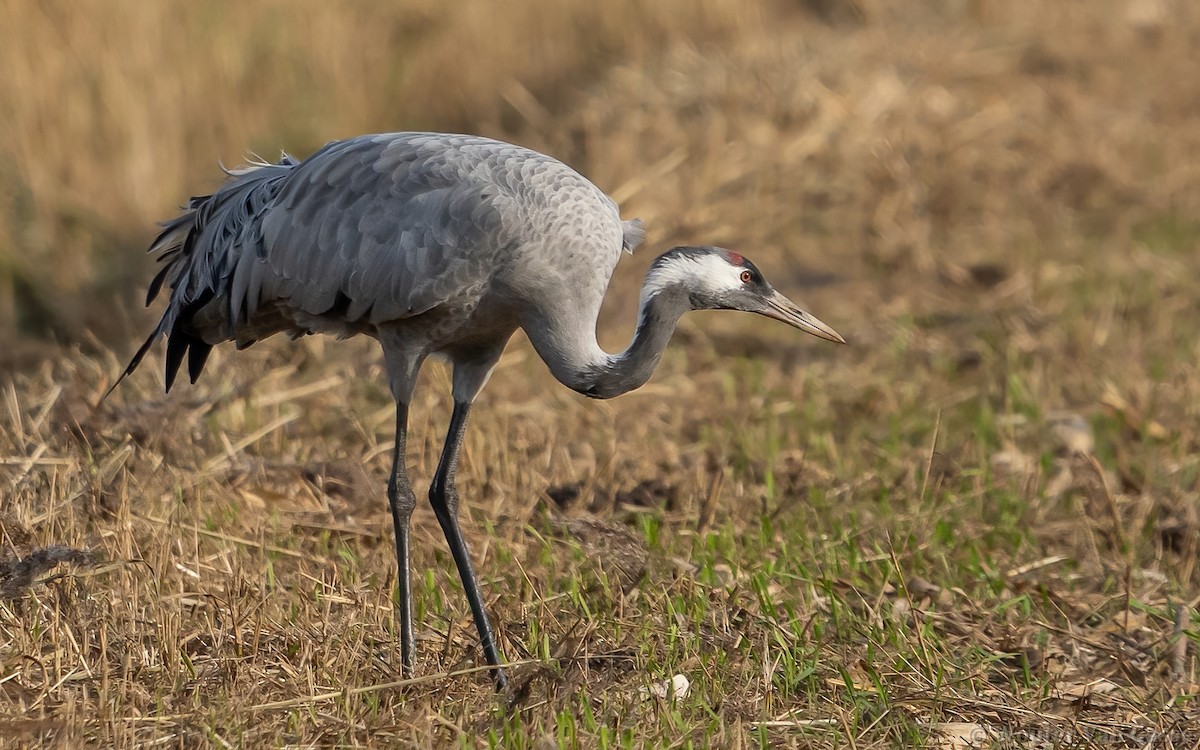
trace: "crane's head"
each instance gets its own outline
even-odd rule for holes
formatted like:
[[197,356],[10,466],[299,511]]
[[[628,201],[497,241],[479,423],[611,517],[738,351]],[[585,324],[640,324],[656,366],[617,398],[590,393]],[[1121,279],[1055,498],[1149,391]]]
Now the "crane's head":
[[643,301],[647,302],[655,296],[668,290],[685,294],[692,309],[725,309],[752,312],[777,320],[823,339],[840,343],[846,342],[837,332],[775,290],[765,279],[757,267],[747,258],[735,252],[715,247],[675,247],[657,258],[647,275],[643,289]]

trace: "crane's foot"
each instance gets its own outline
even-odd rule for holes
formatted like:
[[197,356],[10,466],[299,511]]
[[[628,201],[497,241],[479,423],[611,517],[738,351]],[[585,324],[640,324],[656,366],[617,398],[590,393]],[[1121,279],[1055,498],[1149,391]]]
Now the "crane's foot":
[[506,668],[498,667],[492,670],[492,676],[494,680],[496,692],[502,693],[507,691],[510,684]]

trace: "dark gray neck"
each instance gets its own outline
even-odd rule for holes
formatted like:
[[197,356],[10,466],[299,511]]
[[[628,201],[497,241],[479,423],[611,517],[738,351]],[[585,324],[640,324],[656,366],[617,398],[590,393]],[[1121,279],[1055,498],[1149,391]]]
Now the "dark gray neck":
[[687,294],[680,287],[667,287],[642,302],[638,323],[632,342],[625,351],[617,355],[610,355],[582,370],[578,390],[586,396],[602,399],[615,397],[635,389],[646,383],[656,368],[681,316],[691,308]]
[[643,385],[654,371],[681,315],[692,308],[687,291],[679,284],[653,285],[655,271],[651,269],[643,289],[637,328],[632,341],[626,350],[618,354],[609,354],[600,347],[596,338],[596,325],[601,299],[562,299],[551,310],[523,321],[522,325],[534,347],[559,382],[580,393],[595,398],[613,398]]

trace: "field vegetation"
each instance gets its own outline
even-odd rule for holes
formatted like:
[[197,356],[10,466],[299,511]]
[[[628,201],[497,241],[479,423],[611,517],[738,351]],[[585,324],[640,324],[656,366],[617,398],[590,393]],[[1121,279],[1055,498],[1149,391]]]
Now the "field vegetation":
[[[580,2],[229,0],[205,3],[0,0],[0,746],[21,747],[1053,747],[1199,747],[1200,440],[1200,6],[1183,0],[930,0],[691,0]],[[493,693],[454,568],[431,511],[415,515],[419,677],[400,682],[391,524],[385,496],[394,412],[373,341],[271,340],[242,352],[218,348],[201,383],[162,395],[161,350],[107,401],[99,401],[155,317],[138,306],[153,265],[141,254],[159,222],[249,155],[307,154],[332,137],[411,128],[470,131],[521,142],[570,162],[648,224],[648,243],[619,267],[601,321],[601,341],[615,350],[631,334],[640,279],[656,253],[678,244],[719,244],[748,254],[775,284],[850,341],[839,348],[744,314],[690,315],[649,385],[614,402],[590,402],[557,385],[525,340],[515,340],[475,410],[460,477],[468,539],[515,678],[510,694]],[[410,426],[410,468],[430,478],[450,410],[448,373],[429,365]]]

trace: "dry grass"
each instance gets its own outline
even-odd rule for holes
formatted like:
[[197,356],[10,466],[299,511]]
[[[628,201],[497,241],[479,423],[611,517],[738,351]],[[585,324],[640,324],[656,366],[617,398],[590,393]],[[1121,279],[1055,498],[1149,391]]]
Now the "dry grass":
[[[0,683],[0,735],[16,746],[588,746],[965,746],[959,737],[1011,746],[1200,746],[1195,655],[1200,535],[1199,221],[1200,11],[1182,0],[888,3],[869,2],[590,4],[399,3],[386,10],[362,4],[258,1],[223,5],[107,2],[102,18],[61,3],[0,2],[0,129],[0,363],[0,593]],[[524,342],[514,343],[475,414],[461,476],[472,545],[520,690],[498,699],[479,670],[473,628],[432,514],[417,511],[420,676],[398,684],[390,526],[383,494],[393,419],[376,352],[370,342],[271,342],[244,352],[218,351],[200,385],[164,397],[149,371],[94,408],[133,342],[123,302],[146,271],[137,251],[174,204],[212,184],[214,159],[236,162],[244,150],[305,152],[331,136],[416,127],[468,129],[519,140],[567,158],[650,224],[650,247],[705,241],[736,246],[853,343],[837,349],[737,315],[696,315],[685,323],[652,384],[613,403],[585,402],[556,385]],[[431,367],[417,405],[410,448],[415,474],[430,476],[449,407],[447,374]],[[613,348],[628,334],[638,281],[653,253],[642,253],[619,268],[601,328]],[[692,682],[687,696],[661,699],[646,690],[680,673]]]

